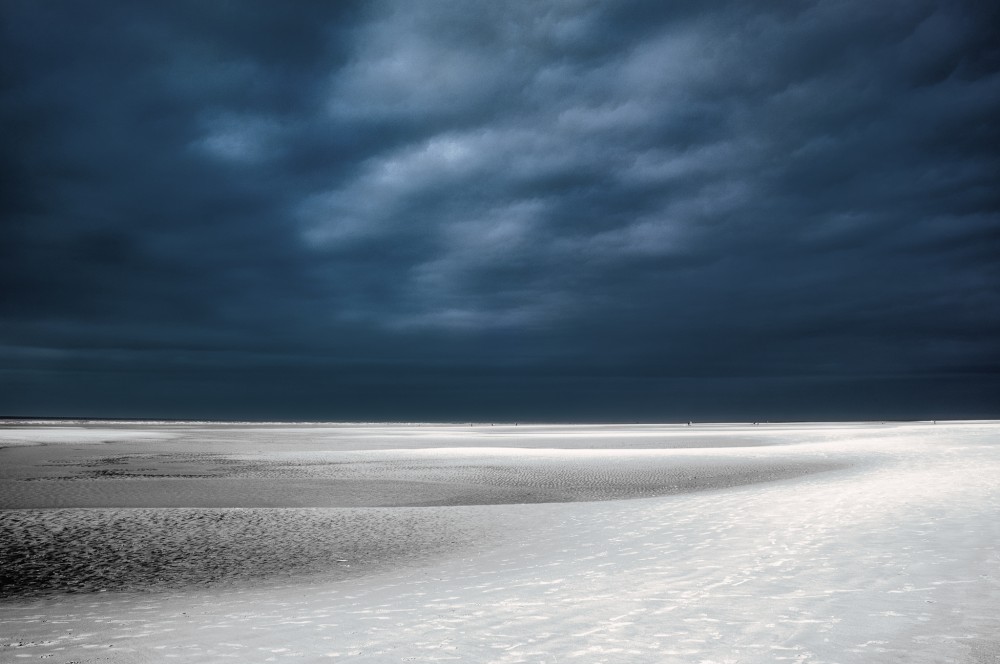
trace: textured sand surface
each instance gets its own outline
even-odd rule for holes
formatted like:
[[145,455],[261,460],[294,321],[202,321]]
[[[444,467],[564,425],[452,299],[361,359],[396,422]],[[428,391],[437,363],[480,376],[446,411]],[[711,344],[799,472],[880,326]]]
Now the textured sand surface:
[[[824,459],[754,458],[730,454],[702,455],[617,451],[613,455],[587,450],[512,450],[487,448],[472,451],[448,449],[396,452],[269,454],[243,458],[214,456],[97,457],[83,461],[44,464],[38,477],[0,478],[0,509],[80,507],[364,507],[462,505],[597,500],[673,494],[781,479],[838,467],[838,462]],[[50,474],[52,465],[61,467],[61,475]]]
[[[82,440],[105,444],[77,446],[77,429],[65,430],[67,444],[58,444],[57,430],[28,431],[12,428],[3,433],[22,444],[0,452],[6,463],[0,473],[0,508],[10,510],[0,522],[0,597],[34,595],[53,590],[89,591],[168,588],[314,574],[337,578],[369,572],[376,566],[484,544],[492,535],[482,516],[469,510],[273,509],[262,508],[365,508],[455,506],[584,501],[676,494],[781,479],[842,467],[844,462],[773,454],[765,459],[725,451],[728,447],[696,450],[688,444],[678,450],[565,448],[459,448],[316,450],[274,437],[274,431],[216,426],[206,433],[232,435],[259,448],[251,454],[221,454],[218,438],[207,446],[202,439],[207,430],[170,427],[159,435],[103,428],[83,429]],[[427,442],[426,427],[408,429]],[[490,439],[501,436],[491,426]]]
[[[326,427],[312,440],[303,426],[282,437],[280,428],[168,428],[172,438],[132,439],[124,426],[109,443],[60,442],[25,430],[0,432],[20,444],[0,450],[3,546],[20,570],[49,556],[32,582],[14,580],[0,613],[0,659],[45,658],[51,661],[297,661],[685,662],[997,662],[1000,651],[1000,428],[990,422],[943,425],[708,427],[537,428],[519,439],[516,433],[454,427]],[[192,495],[215,483],[288,483],[315,502],[341,480],[353,486],[384,482],[365,499],[389,500],[389,507],[268,508],[162,508],[12,509],[44,494],[19,493],[11,486],[50,486],[54,495],[73,496],[74,486],[192,483]],[[17,594],[38,589],[72,587],[51,578],[54,570],[104,592]],[[402,508],[408,482],[414,485],[411,495],[444,505]],[[135,500],[134,490],[98,491],[106,502]],[[89,474],[110,467],[124,472],[110,476]],[[538,491],[545,502],[517,499]],[[186,559],[195,569],[177,574]],[[162,577],[149,585],[151,569]]]
[[284,579],[315,573],[329,580],[368,573],[404,560],[410,563],[486,542],[488,532],[456,511],[401,509],[362,510],[264,509],[167,509],[23,510],[8,512],[0,522],[0,586],[8,598],[62,590],[75,592],[140,589],[149,590],[195,586],[225,587],[248,581]]

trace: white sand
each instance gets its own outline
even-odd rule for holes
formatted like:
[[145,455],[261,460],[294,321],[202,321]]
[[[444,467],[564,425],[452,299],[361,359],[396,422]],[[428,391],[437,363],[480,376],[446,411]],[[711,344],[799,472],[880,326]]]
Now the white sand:
[[[94,538],[115,522],[131,542],[144,524],[183,523],[216,510],[227,556],[238,559],[244,550],[237,536],[255,523],[255,539],[278,532],[298,546],[307,563],[301,574],[253,581],[254,564],[219,587],[8,598],[0,609],[0,661],[1000,662],[1000,423],[760,427],[513,427],[166,428],[176,438],[107,444],[93,453],[48,439],[42,456],[25,456],[26,448],[0,449],[0,486],[182,481],[154,476],[176,470],[209,476],[199,481],[386,481],[394,490],[417,479],[415,493],[440,491],[450,478],[505,502],[530,487],[555,492],[561,500],[580,501],[596,486],[615,495],[643,495],[648,490],[656,497],[599,501],[466,506],[223,510],[217,508],[14,510],[0,513],[7,538],[20,531],[38,543],[57,542],[54,531],[76,523]],[[359,559],[372,544],[379,560],[348,574],[335,559],[326,566],[312,552],[340,555],[324,532],[347,534],[355,527],[363,532],[339,539]],[[93,477],[86,474],[117,467],[124,476]],[[173,527],[178,542],[199,530]],[[679,478],[690,484],[670,492],[669,481]],[[266,569],[275,550],[256,557]]]
[[15,425],[0,424],[0,448],[11,446],[29,446],[47,444],[76,444],[118,442],[125,442],[142,439],[147,440],[162,440],[178,437],[180,434],[169,431],[146,430],[129,427],[116,427],[52,425],[45,426]]

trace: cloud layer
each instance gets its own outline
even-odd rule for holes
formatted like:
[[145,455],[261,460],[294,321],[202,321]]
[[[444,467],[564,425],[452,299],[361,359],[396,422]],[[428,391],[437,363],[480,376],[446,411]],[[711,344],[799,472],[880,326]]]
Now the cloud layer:
[[706,417],[996,416],[1000,395],[1000,153],[1000,15],[988,2],[901,2],[735,3],[408,3],[170,3],[165,6],[16,2],[3,3],[0,277],[0,408],[10,413],[407,419],[524,418],[660,419]]

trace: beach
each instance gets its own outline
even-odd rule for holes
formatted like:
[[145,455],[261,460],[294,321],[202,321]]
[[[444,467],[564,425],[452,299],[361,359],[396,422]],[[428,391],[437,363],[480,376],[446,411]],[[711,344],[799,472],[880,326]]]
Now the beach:
[[1000,662],[1000,424],[991,422],[717,425],[261,424],[62,422],[12,422],[0,426],[0,659],[45,659],[55,662],[233,661],[730,662]]

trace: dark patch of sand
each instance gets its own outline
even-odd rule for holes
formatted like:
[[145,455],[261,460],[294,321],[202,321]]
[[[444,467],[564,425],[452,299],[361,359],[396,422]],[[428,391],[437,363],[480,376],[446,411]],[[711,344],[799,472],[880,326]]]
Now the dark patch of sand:
[[[514,426],[470,433],[460,427],[249,428],[164,426],[144,435],[168,432],[175,437],[130,438],[130,428],[87,430],[83,439],[100,441],[82,444],[77,431],[45,430],[42,444],[31,444],[32,431],[17,432],[25,444],[0,450],[0,595],[17,596],[57,591],[135,590],[234,583],[288,576],[327,574],[336,577],[369,573],[376,568],[481,547],[494,536],[489,508],[475,506],[586,501],[663,496],[780,480],[846,466],[844,462],[812,455],[724,450],[674,452],[648,449],[658,439],[657,430],[638,429],[640,435],[593,450],[603,439],[539,427],[519,433]],[[710,448],[727,447],[724,434],[701,439]],[[665,447],[689,447],[697,437],[684,437]],[[523,449],[486,446],[507,442]]]
[[417,509],[256,509],[111,509],[21,510],[0,513],[0,597],[33,596],[55,591],[79,592],[168,589],[199,585],[223,585],[315,574],[334,579],[369,573],[389,565],[422,560],[486,543],[490,536],[488,525],[460,511]]
[[231,463],[220,467],[217,460],[207,460],[205,475],[152,473],[121,470],[105,473],[83,470],[75,474],[0,481],[0,509],[134,507],[393,507],[451,505],[480,505],[586,501],[661,496],[778,480],[843,467],[841,463],[830,461],[751,459],[592,458],[579,459],[499,457],[455,460],[444,456],[440,458],[324,463]]
[[[637,464],[561,464],[550,461],[530,467],[513,465],[419,466],[424,475],[456,476],[456,483],[368,479],[96,479],[5,482],[5,501],[73,505],[75,509],[21,509],[0,511],[0,596],[22,596],[57,591],[142,590],[234,583],[321,573],[335,578],[368,573],[381,567],[482,547],[494,537],[488,508],[473,508],[487,504],[557,502],[640,497],[697,491],[782,479],[833,468],[834,464],[704,464],[682,468],[642,468]],[[86,508],[94,503],[128,504],[127,508]],[[365,472],[391,476],[391,469],[364,467]],[[395,506],[343,508],[347,505],[391,504]],[[394,468],[400,474],[416,472],[412,467]],[[319,503],[338,507],[301,508]],[[258,507],[272,503],[297,507]],[[212,507],[178,507],[187,503]]]

